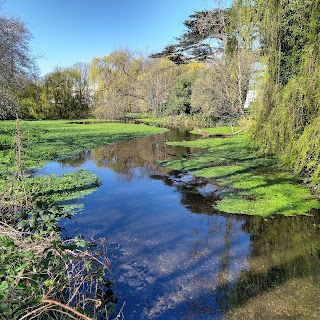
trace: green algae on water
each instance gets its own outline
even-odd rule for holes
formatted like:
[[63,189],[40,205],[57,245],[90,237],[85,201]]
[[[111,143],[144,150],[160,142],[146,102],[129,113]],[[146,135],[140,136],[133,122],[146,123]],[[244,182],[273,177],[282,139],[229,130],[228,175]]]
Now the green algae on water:
[[[320,203],[311,193],[309,189],[301,184],[294,176],[280,170],[275,159],[261,157],[247,144],[245,134],[235,136],[226,138],[215,138],[186,142],[174,142],[168,144],[175,145],[181,145],[191,147],[206,148],[209,152],[204,155],[195,155],[188,159],[181,159],[163,163],[164,166],[169,169],[190,171],[191,175],[212,178],[224,189],[221,195],[221,199],[217,204],[217,209],[224,212],[242,214],[267,216],[275,214],[279,214],[289,216],[299,214],[308,214],[311,210],[320,208]],[[219,132],[218,128],[207,132]]]

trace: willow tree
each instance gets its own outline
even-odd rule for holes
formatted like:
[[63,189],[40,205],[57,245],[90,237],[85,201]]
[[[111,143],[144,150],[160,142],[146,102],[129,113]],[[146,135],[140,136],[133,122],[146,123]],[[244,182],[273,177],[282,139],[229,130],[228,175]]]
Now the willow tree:
[[263,152],[274,154],[286,165],[313,183],[316,189],[320,181],[320,57],[319,53],[320,47],[320,0],[273,0],[267,1],[255,0],[261,47],[266,66],[263,84],[260,89],[260,95],[252,114],[253,124],[251,128],[252,137]]
[[30,95],[21,100],[21,105],[26,105],[28,108],[29,115],[35,118],[53,118],[57,119],[66,118],[80,118],[88,116],[91,99],[91,92],[89,86],[88,69],[86,64],[79,63],[67,68],[59,68],[45,76],[42,82],[41,94],[39,100],[34,100],[37,107],[36,109],[33,108],[34,104],[30,102]]
[[182,67],[176,65],[171,61],[167,59],[163,58],[158,58],[156,59],[144,59],[144,65],[143,72],[139,78],[139,88],[140,95],[143,99],[142,104],[144,111],[151,111],[154,116],[158,116],[162,115],[166,112],[167,104],[171,91],[173,85],[175,81],[182,73]]
[[138,93],[137,86],[137,79],[141,73],[142,67],[142,59],[135,57],[134,54],[126,50],[116,51],[107,56],[99,58],[93,58],[90,64],[89,70],[91,87],[94,89],[94,113],[99,117],[116,119],[125,115],[125,113],[135,111],[139,108],[141,98]]

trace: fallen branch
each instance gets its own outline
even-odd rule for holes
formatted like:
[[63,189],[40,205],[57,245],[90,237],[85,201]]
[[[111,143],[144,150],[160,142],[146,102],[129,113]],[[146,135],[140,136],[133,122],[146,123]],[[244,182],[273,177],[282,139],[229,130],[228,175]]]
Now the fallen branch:
[[48,299],[42,299],[41,301],[50,305],[56,305],[71,312],[79,317],[84,320],[92,320],[92,319],[83,314],[82,314],[71,307],[57,301]]

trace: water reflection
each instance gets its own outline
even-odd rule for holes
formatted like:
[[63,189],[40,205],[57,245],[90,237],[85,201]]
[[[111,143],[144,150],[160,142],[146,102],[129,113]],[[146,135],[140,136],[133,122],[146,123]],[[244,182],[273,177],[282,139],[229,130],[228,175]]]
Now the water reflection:
[[158,161],[174,159],[205,151],[165,146],[165,140],[183,140],[194,139],[187,132],[171,131],[163,135],[158,135],[84,152],[45,167],[42,173],[61,173],[80,168],[93,170],[99,177],[103,185],[95,192],[84,199],[84,209],[74,222],[65,224],[68,233],[81,233],[88,237],[107,237],[113,273],[117,284],[116,289],[119,299],[119,307],[125,302],[125,318],[130,319],[319,319],[320,247],[319,217],[284,217],[264,218],[225,214],[216,210],[214,206],[223,191],[211,180],[193,177],[185,172],[168,172],[158,165]]
[[192,134],[186,129],[180,129],[176,128],[162,134],[141,138],[136,140],[126,141],[89,151],[85,151],[72,155],[73,156],[57,161],[63,166],[79,167],[87,161],[90,160],[94,161],[97,167],[103,167],[112,169],[117,175],[119,180],[124,180],[129,182],[138,177],[137,175],[148,176],[154,174],[163,173],[167,172],[157,165],[159,161],[167,161],[179,158],[189,157],[192,154],[202,154],[206,152],[205,149],[193,148],[186,148],[178,146],[170,146],[165,143],[168,141],[186,141],[199,138],[199,136]]
[[151,175],[149,178],[163,181],[167,186],[174,188],[181,194],[181,204],[185,207],[190,211],[197,214],[203,213],[209,215],[215,214],[219,214],[221,212],[215,208],[216,201],[220,199],[220,193],[221,189],[213,180],[199,177],[194,177],[191,175],[177,171],[170,171],[165,174],[159,175]]
[[320,221],[319,217],[279,217],[267,219],[256,218],[252,217],[245,222],[242,229],[250,234],[251,241],[248,262],[249,269],[242,271],[229,289],[225,300],[229,305],[229,316],[233,319],[269,319],[273,318],[282,319],[286,318],[301,319],[319,319],[320,315],[319,295],[320,291]]

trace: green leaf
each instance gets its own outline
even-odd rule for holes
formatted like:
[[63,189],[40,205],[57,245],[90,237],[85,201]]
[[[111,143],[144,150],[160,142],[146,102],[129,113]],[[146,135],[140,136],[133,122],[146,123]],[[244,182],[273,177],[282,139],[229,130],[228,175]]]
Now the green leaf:
[[54,284],[54,281],[50,279],[51,280],[47,280],[44,282],[45,286],[49,287],[50,286]]
[[33,230],[34,229],[36,225],[36,221],[37,220],[34,219],[30,220],[30,226]]
[[0,293],[2,291],[6,291],[8,288],[9,287],[7,282],[6,281],[2,281],[0,285]]
[[41,217],[42,221],[46,223],[50,221],[50,217],[48,215],[44,215]]
[[[7,304],[0,302],[0,314],[3,314],[8,312],[9,310],[9,308]],[[0,295],[0,299],[2,299],[3,296]]]
[[20,230],[24,229],[27,224],[27,221],[25,220],[21,220],[18,225],[18,229],[20,229]]
[[86,248],[88,245],[86,241],[84,240],[79,240],[81,241],[77,241],[76,244],[78,247]]

